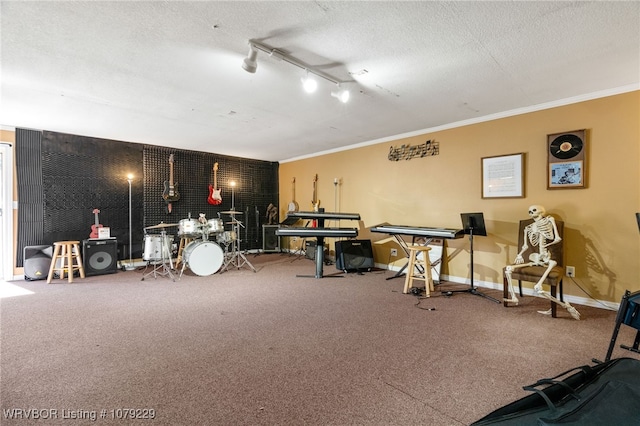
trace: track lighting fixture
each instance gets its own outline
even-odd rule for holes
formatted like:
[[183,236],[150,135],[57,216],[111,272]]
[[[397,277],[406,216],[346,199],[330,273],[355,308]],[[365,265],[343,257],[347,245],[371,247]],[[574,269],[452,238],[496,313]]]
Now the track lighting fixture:
[[254,46],[255,45],[250,44],[250,48],[247,57],[243,60],[242,68],[246,71],[250,73],[255,73],[257,69],[257,51]]
[[287,62],[300,68],[306,71],[306,75],[301,79],[305,90],[309,93],[313,93],[317,88],[317,82],[310,74],[319,77],[337,85],[339,89],[331,94],[345,104],[349,99],[349,90],[340,89],[340,81],[320,71],[311,69],[306,65],[287,55],[278,49],[272,48],[254,41],[249,41],[249,51],[247,56],[242,63],[242,68],[249,73],[255,73],[257,69],[257,56],[258,50],[265,52],[271,57],[277,60]]
[[331,92],[331,96],[336,98],[339,100],[343,103],[347,103],[348,102],[350,97],[350,93],[349,91],[345,89],[341,89],[339,85],[337,91],[333,91]]

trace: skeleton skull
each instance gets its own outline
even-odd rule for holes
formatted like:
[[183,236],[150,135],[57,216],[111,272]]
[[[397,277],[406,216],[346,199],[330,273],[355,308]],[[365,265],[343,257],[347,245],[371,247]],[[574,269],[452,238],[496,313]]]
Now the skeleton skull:
[[546,211],[546,210],[543,206],[539,205],[532,205],[531,207],[530,205],[528,212],[530,217],[534,219],[545,215]]

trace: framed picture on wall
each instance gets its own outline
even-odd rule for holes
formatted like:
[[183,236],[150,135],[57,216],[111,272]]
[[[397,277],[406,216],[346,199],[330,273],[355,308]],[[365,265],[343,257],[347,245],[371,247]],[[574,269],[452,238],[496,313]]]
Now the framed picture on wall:
[[547,185],[548,189],[561,189],[586,188],[586,158],[585,154],[586,148],[585,129],[547,135],[548,168],[547,179]]
[[524,191],[524,153],[517,153],[508,155],[485,157],[481,158],[482,164],[482,198],[521,198],[525,196]]

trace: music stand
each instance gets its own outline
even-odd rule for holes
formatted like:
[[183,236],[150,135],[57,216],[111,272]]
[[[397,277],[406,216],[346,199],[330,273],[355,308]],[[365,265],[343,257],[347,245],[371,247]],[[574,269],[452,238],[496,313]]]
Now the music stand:
[[483,213],[461,213],[461,217],[464,234],[469,234],[470,248],[470,288],[463,290],[455,290],[450,292],[466,292],[483,297],[496,302],[497,303],[502,303],[498,300],[480,292],[474,287],[474,278],[473,239],[474,235],[487,236],[483,215]]

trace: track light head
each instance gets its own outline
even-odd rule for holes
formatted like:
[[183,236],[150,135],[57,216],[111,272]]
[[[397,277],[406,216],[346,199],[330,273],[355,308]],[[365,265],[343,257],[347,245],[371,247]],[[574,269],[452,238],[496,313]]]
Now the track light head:
[[333,91],[331,92],[331,96],[336,98],[342,102],[342,103],[346,103],[349,101],[350,97],[350,93],[348,90],[339,88],[337,91]]
[[331,92],[331,96],[335,97],[343,103],[347,103],[350,98],[350,92],[345,89],[341,89],[340,85],[340,81],[323,72],[309,68],[305,64],[290,56],[284,52],[275,48],[270,47],[256,41],[248,40],[249,50],[247,57],[243,61],[242,68],[249,73],[255,73],[257,69],[257,55],[259,50],[267,54],[276,61],[286,62],[299,68],[305,71],[305,75],[301,80],[304,90],[308,93],[312,93],[316,91],[319,83],[315,77],[326,80],[338,86],[336,90]]
[[301,79],[303,86],[304,90],[308,93],[312,93],[316,91],[317,87],[317,81],[311,77],[310,77],[308,71],[306,75],[306,76]]
[[252,44],[250,44],[250,48],[247,57],[243,60],[242,67],[244,70],[250,73],[255,73],[257,69],[257,56],[258,52]]

